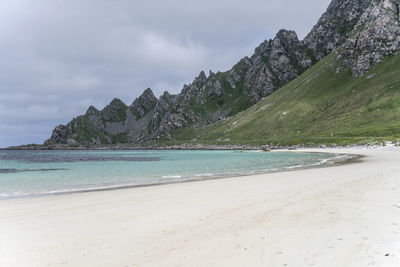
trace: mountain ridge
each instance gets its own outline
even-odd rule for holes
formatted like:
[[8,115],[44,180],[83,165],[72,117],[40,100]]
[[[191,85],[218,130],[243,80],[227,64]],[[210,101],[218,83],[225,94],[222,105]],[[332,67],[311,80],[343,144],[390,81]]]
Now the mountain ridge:
[[[149,88],[129,106],[116,99],[100,111],[93,107],[89,108],[85,115],[79,116],[67,124],[57,126],[45,144],[90,145],[125,143],[143,143],[151,141],[170,140],[189,127],[198,127],[222,121],[245,110],[259,102],[298,77],[317,62],[331,53],[338,53],[337,61],[330,63],[338,73],[350,67],[354,76],[361,76],[385,57],[398,52],[398,24],[387,18],[395,16],[399,6],[397,0],[333,0],[326,11],[304,40],[300,41],[295,32],[281,29],[273,39],[262,42],[255,50],[251,57],[244,57],[227,72],[210,72],[208,76],[202,70],[191,84],[185,85],[179,94],[173,96],[166,91],[158,100]],[[389,30],[392,41],[379,46],[372,41],[383,38],[382,28]],[[375,19],[370,19],[370,14],[376,14]],[[364,54],[357,51],[369,51]],[[378,21],[378,26],[373,24]]]
[[199,142],[218,142],[224,144],[223,140],[227,140],[231,143],[262,144],[280,144],[290,145],[303,144],[309,146],[313,146],[324,143],[333,145],[366,144],[383,143],[389,141],[400,145],[400,49],[399,45],[400,37],[400,21],[398,15],[398,0],[385,0],[383,1],[373,1],[353,30],[344,44],[301,75],[271,95],[242,113],[234,116],[221,123],[201,129],[195,129],[177,136],[177,140],[190,140],[195,138]]

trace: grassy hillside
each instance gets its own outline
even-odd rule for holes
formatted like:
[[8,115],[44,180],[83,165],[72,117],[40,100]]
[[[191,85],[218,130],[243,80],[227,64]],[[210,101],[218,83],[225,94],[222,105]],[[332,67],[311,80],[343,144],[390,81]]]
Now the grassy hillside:
[[395,140],[400,139],[400,55],[388,57],[362,77],[354,78],[348,70],[336,74],[331,65],[335,62],[335,55],[332,54],[318,63],[299,77],[251,108],[232,117],[227,120],[208,127],[186,129],[182,132],[176,132],[175,136],[178,140],[211,143],[219,143],[223,140],[230,143],[257,144],[276,143],[285,144],[311,144],[325,143],[330,144],[363,143],[384,140]]

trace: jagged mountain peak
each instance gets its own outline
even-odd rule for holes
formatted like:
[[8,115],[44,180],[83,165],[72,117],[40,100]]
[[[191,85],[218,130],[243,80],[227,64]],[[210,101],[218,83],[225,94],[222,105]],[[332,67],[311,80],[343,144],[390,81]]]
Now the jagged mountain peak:
[[[269,54],[271,50],[281,47],[282,47],[286,50],[289,50],[293,48],[292,46],[299,46],[300,42],[296,33],[296,32],[290,30],[282,29],[275,35],[274,39],[266,40],[263,42],[255,49],[253,57],[258,55],[260,54],[265,55]],[[246,60],[245,58],[242,60]]]
[[197,78],[195,79],[203,80],[207,79],[205,72],[202,70],[199,74]]
[[132,106],[134,106],[144,101],[157,101],[157,99],[154,94],[151,88],[147,88],[147,89],[143,91],[143,92],[139,97],[135,99],[131,105]]
[[286,40],[289,39],[297,39],[298,41],[298,36],[296,32],[292,30],[282,29],[278,31],[275,38]]
[[109,106],[126,106],[126,105],[121,99],[117,98],[113,98],[111,102],[105,107],[107,108]]
[[142,94],[142,95],[135,99],[131,105],[131,109],[132,113],[136,116],[136,120],[143,117],[148,113],[152,111],[157,103],[158,100],[154,95],[153,91],[149,88],[147,88]]
[[144,95],[149,96],[154,96],[154,94],[151,88],[148,88],[144,90],[142,94],[142,96],[146,96]]
[[164,93],[160,96],[160,100],[161,98],[165,99],[168,99],[174,96],[175,95],[170,94],[168,91],[164,91]]
[[94,115],[100,113],[100,112],[96,107],[92,106],[91,106],[87,109],[86,114],[87,115]]
[[198,87],[198,89],[201,89],[207,81],[207,77],[204,71],[202,70],[199,74],[195,79],[192,84]]
[[118,122],[123,121],[125,120],[127,115],[126,116],[127,105],[121,100],[117,98],[114,98],[105,108],[101,110],[101,114],[104,121],[109,122]]

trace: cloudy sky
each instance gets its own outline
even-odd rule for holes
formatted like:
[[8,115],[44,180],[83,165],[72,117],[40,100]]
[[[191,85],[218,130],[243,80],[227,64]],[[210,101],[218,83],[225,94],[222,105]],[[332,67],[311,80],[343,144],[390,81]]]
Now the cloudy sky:
[[223,71],[228,69],[242,57],[251,55],[255,47],[263,40],[273,38],[275,33],[282,28],[295,30],[302,40],[329,4],[330,0],[182,0],[19,0],[0,0],[0,147],[30,143],[41,143],[49,137],[55,125],[67,123],[71,118],[85,112],[88,106],[93,105],[101,109],[116,96],[129,104],[149,86],[158,97],[165,90],[175,93],[179,92],[185,83],[190,83],[201,70]]

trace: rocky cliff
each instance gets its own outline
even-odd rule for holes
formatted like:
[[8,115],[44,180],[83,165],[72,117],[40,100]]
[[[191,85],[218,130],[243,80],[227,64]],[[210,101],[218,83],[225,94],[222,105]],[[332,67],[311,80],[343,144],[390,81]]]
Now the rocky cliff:
[[57,126],[46,144],[84,144],[139,143],[155,140],[169,140],[187,126],[205,125],[222,120],[246,109],[297,77],[319,60],[338,48],[338,57],[337,72],[349,67],[353,70],[354,75],[360,75],[387,55],[394,54],[399,50],[399,0],[334,0],[304,40],[300,41],[294,31],[280,30],[273,39],[265,41],[258,46],[251,57],[244,57],[228,71],[206,74],[202,71],[191,84],[185,85],[179,94],[173,96],[166,91],[158,100],[149,88],[129,106],[116,99],[101,111],[93,107],[89,108],[85,115],[79,116],[66,125]]
[[373,66],[382,61],[386,56],[399,54],[400,48],[400,0],[373,0],[361,17],[343,46],[338,52],[339,67],[337,67],[337,71],[339,72],[346,68],[351,68],[353,75],[357,77],[362,75],[366,72]]
[[333,0],[326,11],[321,17],[311,31],[303,41],[312,52],[316,60],[320,60],[344,43],[351,33],[361,17],[369,6],[370,6],[371,0]]

